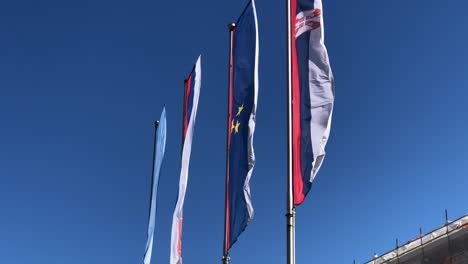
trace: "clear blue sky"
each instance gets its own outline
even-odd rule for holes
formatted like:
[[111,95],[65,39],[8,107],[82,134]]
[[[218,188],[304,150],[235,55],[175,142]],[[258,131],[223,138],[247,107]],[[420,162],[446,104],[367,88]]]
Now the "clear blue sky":
[[[236,20],[247,1],[151,1],[145,0],[123,1],[3,1],[0,5],[0,264],[62,264],[141,263],[146,239],[154,120],[159,117],[163,104],[167,104],[168,126],[167,153],[161,177],[153,263],[168,263],[171,220],[176,197],[179,174],[183,81],[199,54],[203,55],[203,79],[184,214],[183,255],[184,263],[220,263],[222,251],[228,36],[226,24]],[[326,160],[305,203],[297,209],[297,263],[352,263],[353,259],[362,262],[393,247],[395,238],[406,241],[416,236],[420,226],[427,231],[443,224],[443,209],[448,208],[452,219],[468,212],[467,179],[468,82],[467,65],[468,30],[466,19],[467,2],[460,0],[444,1],[364,1],[324,0],[326,40],[336,84],[336,104]],[[284,1],[257,0],[260,41],[258,120],[255,141],[257,160],[251,183],[256,217],[231,250],[232,264],[285,263],[286,115]]]

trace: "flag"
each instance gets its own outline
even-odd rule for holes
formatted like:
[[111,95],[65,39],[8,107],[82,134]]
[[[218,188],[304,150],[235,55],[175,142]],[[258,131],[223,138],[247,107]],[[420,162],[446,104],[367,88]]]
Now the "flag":
[[199,98],[201,82],[201,55],[197,61],[192,71],[185,82],[185,92],[183,113],[183,140],[180,177],[178,197],[173,217],[171,237],[171,241],[170,264],[181,264],[182,262],[181,251],[182,233],[183,208],[188,178],[188,173],[192,142]]
[[313,181],[323,161],[325,154],[325,146],[329,137],[334,98],[333,77],[326,48],[324,44],[323,10],[321,0],[291,0],[291,31],[292,89],[292,145],[294,206],[302,203],[310,189]]
[[162,163],[164,157],[166,141],[166,112],[164,107],[157,127],[155,143],[155,148],[153,160],[153,170],[150,203],[150,207],[149,222],[148,227],[147,240],[143,264],[150,264],[151,260],[153,244],[154,236],[155,225],[156,209],[156,202],[160,171]]
[[258,90],[258,30],[255,3],[251,0],[236,23],[232,33],[232,47],[231,62],[232,66],[230,74],[229,96],[228,131],[228,158],[226,206],[226,236],[225,251],[229,250],[252,219],[254,214],[251,199],[249,183],[255,162],[255,158],[253,146],[253,139],[255,127]]

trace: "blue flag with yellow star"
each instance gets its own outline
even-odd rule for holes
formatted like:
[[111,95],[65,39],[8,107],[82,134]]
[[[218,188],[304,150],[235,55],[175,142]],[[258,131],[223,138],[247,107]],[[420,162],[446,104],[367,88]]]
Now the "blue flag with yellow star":
[[258,88],[258,30],[255,3],[251,0],[243,12],[233,30],[233,45],[231,57],[231,68],[230,77],[231,81],[229,89],[229,108],[228,155],[226,206],[226,247],[228,251],[252,219],[254,211],[252,206],[249,183],[252,173],[255,161],[253,145],[253,140],[255,125]]

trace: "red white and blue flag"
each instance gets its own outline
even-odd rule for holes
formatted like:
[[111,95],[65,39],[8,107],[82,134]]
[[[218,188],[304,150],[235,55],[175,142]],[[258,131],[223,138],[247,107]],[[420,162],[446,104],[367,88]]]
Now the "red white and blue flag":
[[227,252],[236,241],[247,225],[253,218],[254,211],[252,206],[249,183],[255,162],[255,158],[253,146],[253,139],[255,127],[258,90],[258,52],[259,48],[257,18],[254,0],[251,0],[236,23],[232,33],[232,45],[230,79],[229,91],[228,124],[228,160],[226,198],[226,221],[225,252]]
[[324,44],[323,10],[321,0],[291,0],[291,42],[292,114],[292,144],[294,205],[298,205],[303,202],[322,163],[325,155],[325,146],[329,137],[334,98],[333,77],[326,48]]
[[171,237],[171,243],[170,264],[181,264],[182,262],[181,252],[182,248],[182,231],[183,207],[185,196],[188,179],[188,174],[192,143],[198,104],[201,84],[201,55],[197,61],[192,71],[185,82],[185,92],[183,113],[183,146],[181,162],[181,167],[179,187],[178,197],[173,217]]

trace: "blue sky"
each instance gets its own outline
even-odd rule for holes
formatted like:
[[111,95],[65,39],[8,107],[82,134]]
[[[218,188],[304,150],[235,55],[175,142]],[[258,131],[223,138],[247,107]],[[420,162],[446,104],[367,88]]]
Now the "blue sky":
[[[247,1],[107,1],[18,1],[0,2],[0,262],[16,264],[95,263],[141,263],[145,246],[151,176],[153,121],[158,118],[163,105],[167,104],[168,128],[167,153],[161,177],[153,263],[167,263],[169,259],[170,228],[179,175],[183,81],[201,52],[203,77],[184,214],[183,257],[185,263],[221,263],[223,232],[223,209],[228,37],[226,24],[236,20]],[[468,28],[466,24],[467,1],[349,1],[324,1],[325,36],[336,84],[336,100],[330,140],[327,147],[327,157],[307,199],[297,212],[297,263],[352,263],[353,259],[362,262],[393,247],[395,238],[406,241],[416,236],[420,226],[427,231],[444,223],[444,208],[449,210],[450,219],[468,213],[466,154],[468,121],[467,86]],[[286,128],[285,21],[284,1],[257,0],[260,42],[258,119],[255,140],[257,160],[251,183],[252,195],[256,216],[231,251],[232,263],[285,263]]]

